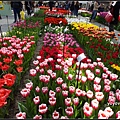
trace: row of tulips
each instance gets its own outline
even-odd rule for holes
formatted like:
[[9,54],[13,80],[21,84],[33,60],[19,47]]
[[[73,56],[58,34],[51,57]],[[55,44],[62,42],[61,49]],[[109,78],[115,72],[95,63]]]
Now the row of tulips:
[[[113,69],[113,67],[110,66],[114,64],[117,66],[120,66],[119,60],[120,56],[119,57],[120,52],[119,49],[120,45],[112,42],[111,40],[111,36],[115,33],[113,32],[106,32],[108,31],[104,28],[100,28],[95,26],[95,28],[92,24],[80,23],[72,23],[71,25],[71,29],[73,33],[76,37],[78,42],[82,45],[83,45],[86,51],[93,60],[94,60],[98,57],[100,57],[106,66],[116,73],[116,74],[120,75],[119,71],[115,69]],[[119,38],[119,36],[120,34],[119,34],[115,36],[116,42]]]
[[0,40],[0,73],[1,71],[0,78],[0,118],[4,118],[7,114],[9,117],[9,110],[12,102],[14,102],[14,98],[17,93],[19,85],[20,85],[21,79],[24,74],[28,69],[29,65],[29,63],[34,53],[35,47],[36,49],[36,44],[35,44],[38,40],[39,36],[38,35],[40,27],[40,21],[32,21],[32,18],[30,18],[30,19],[19,22],[15,24],[14,25],[12,31],[8,31],[6,35],[6,37],[1,37]]
[[[16,114],[16,119],[22,119],[31,118],[35,119],[50,118],[57,119],[80,118],[100,118],[98,119],[120,118],[120,92],[119,88],[114,90],[113,86],[116,86],[116,82],[118,78],[118,75],[111,72],[104,64],[101,60],[101,58],[96,58],[95,62],[88,58],[83,59],[81,63],[77,61],[78,55],[84,53],[83,49],[81,49],[79,45],[75,42],[77,44],[68,44],[67,45],[67,40],[74,43],[74,39],[73,39],[71,34],[66,34],[62,33],[60,34],[50,33],[46,32],[44,38],[44,45],[40,51],[39,57],[38,55],[33,62],[34,66],[30,71],[30,78],[26,84],[25,83],[25,88],[22,89],[20,93],[25,100],[25,102],[19,102],[18,107],[20,112]],[[57,39],[57,35],[61,38],[58,43]],[[65,40],[66,44],[63,45],[63,40]]]
[[57,17],[59,18],[51,17],[47,17],[44,19],[44,23],[47,24],[53,24],[57,25],[62,24],[63,25],[67,25],[67,20],[65,18]]

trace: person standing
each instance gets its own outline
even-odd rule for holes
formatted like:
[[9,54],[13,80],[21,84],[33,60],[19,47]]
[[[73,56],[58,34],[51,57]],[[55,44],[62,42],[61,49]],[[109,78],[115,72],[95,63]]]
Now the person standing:
[[31,1],[25,1],[25,8],[27,11],[28,16],[32,16],[31,15],[32,11],[31,13],[32,9],[32,5]]
[[94,22],[95,19],[97,15],[98,9],[101,5],[99,5],[98,1],[95,1],[94,4],[92,14],[90,20],[90,22]]
[[116,1],[114,2],[113,2],[111,6],[110,11],[113,16],[113,18],[109,25],[109,32],[114,31],[114,26],[118,25],[119,20],[118,22],[119,14],[120,6],[120,2]]
[[74,15],[74,10],[75,4],[73,0],[72,3],[70,6],[71,15]]
[[16,23],[17,21],[17,14],[18,16],[19,22],[21,18],[20,17],[20,11],[22,11],[23,6],[22,2],[11,2],[11,6],[13,10],[14,14],[14,22],[12,23]]
[[80,7],[78,0],[76,3],[75,1],[74,10],[74,15],[78,17],[78,11]]
[[51,1],[49,1],[50,12],[51,10],[52,12],[52,10],[54,3]]

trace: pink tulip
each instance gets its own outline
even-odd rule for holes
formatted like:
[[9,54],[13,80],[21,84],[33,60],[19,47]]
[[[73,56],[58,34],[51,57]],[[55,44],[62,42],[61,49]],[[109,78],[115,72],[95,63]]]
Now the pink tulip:
[[102,62],[98,62],[98,66],[102,68],[104,68],[104,64]]
[[35,119],[42,119],[42,115],[36,115],[32,118]]
[[99,110],[98,115],[98,119],[108,119],[108,116],[106,112],[102,110]]
[[35,66],[37,67],[35,68],[37,72],[41,69],[40,68],[39,66]]
[[93,99],[91,102],[91,104],[92,108],[96,110],[97,108],[98,110],[99,104],[99,103],[97,99]]
[[50,75],[51,75],[53,71],[50,69],[46,71],[48,72],[47,73]]
[[108,77],[108,75],[104,73],[102,73],[102,79],[107,79]]
[[72,116],[74,113],[72,106],[68,107],[65,109],[65,111],[68,116]]
[[111,85],[104,85],[104,91],[106,92],[110,92],[111,87],[109,86]]
[[120,112],[119,110],[116,114],[116,119],[120,119]]
[[52,79],[55,79],[56,77],[56,73],[54,71],[51,75]]
[[61,92],[61,88],[60,87],[56,87],[56,92],[59,93]]
[[46,104],[43,104],[39,105],[39,113],[41,114],[45,114],[47,112],[48,108]]
[[54,91],[50,90],[49,93],[49,97],[55,97],[56,93]]
[[93,62],[93,65],[96,66],[97,66],[97,62]]
[[25,88],[20,91],[20,92],[23,97],[25,97],[29,96],[30,92],[30,89]]
[[95,84],[94,85],[94,91],[96,92],[100,92],[101,89],[101,85]]
[[116,100],[117,99],[113,96],[109,96],[108,101],[109,106],[110,105],[114,105]]
[[71,98],[66,98],[65,100],[65,104],[66,106],[70,106],[71,104]]
[[111,117],[114,113],[112,109],[110,107],[106,107],[104,111],[107,113],[108,117]]
[[108,75],[112,74],[110,73],[112,72],[107,70],[106,73]]
[[36,67],[39,63],[39,61],[38,60],[34,60],[33,63]]
[[101,78],[97,77],[95,77],[94,82],[94,84],[100,84]]
[[44,69],[42,68],[38,71],[42,74],[44,74]]
[[58,58],[57,61],[59,64],[60,64],[62,60]]
[[97,92],[95,93],[95,97],[98,101],[102,101],[104,97],[104,96],[103,92]]
[[33,86],[33,84],[34,83],[30,82],[25,84],[26,88],[32,90]]
[[61,85],[63,83],[63,79],[59,77],[59,79],[58,77],[56,81],[58,85]]
[[79,102],[79,98],[77,97],[78,98],[73,98],[73,104],[76,106],[78,106]]
[[73,86],[69,86],[69,91],[72,95],[75,91],[75,87]]
[[72,80],[73,76],[74,75],[70,74],[68,76],[68,80]]
[[81,91],[78,87],[76,90],[76,96],[80,97],[82,93],[82,89]]
[[91,59],[87,59],[87,63],[91,63]]
[[55,119],[59,119],[59,112],[58,112],[55,110],[52,115],[52,118]]
[[37,60],[41,61],[39,60],[41,60],[41,56],[37,56],[37,58],[36,56]]
[[61,116],[60,120],[61,119],[70,119],[66,116]]
[[62,83],[62,90],[66,90],[67,88],[67,83]]
[[40,93],[38,92],[40,92],[40,88],[38,86],[35,88],[36,92]]
[[104,79],[104,85],[110,85],[111,83],[112,82],[108,79]]
[[114,92],[112,91],[110,91],[109,94],[109,96],[115,96]]
[[101,60],[101,58],[97,58],[97,62],[100,62]]
[[64,68],[63,70],[64,74],[68,74],[68,69],[66,68],[67,69]]
[[100,74],[100,69],[96,69],[95,72],[97,75]]
[[40,103],[40,99],[39,96],[35,96],[37,97],[33,98],[34,104],[36,104],[36,105]]
[[84,83],[87,81],[87,77],[86,76],[82,76],[81,78],[81,82]]
[[87,77],[88,80],[92,81],[94,78],[95,77],[93,73],[92,72],[88,74]]
[[61,70],[62,68],[63,67],[59,65],[55,65],[55,69],[57,70]]
[[64,90],[66,91],[62,91],[62,95],[65,97],[69,96],[68,95],[68,91]]
[[37,72],[35,69],[30,69],[30,76],[36,76]]
[[48,87],[42,87],[42,90],[43,94],[47,94],[48,92]]
[[107,67],[103,67],[103,71],[105,72],[109,70],[108,69]]
[[88,105],[90,104],[85,103],[83,107],[83,111],[85,116],[88,117],[92,115],[93,108]]
[[88,98],[93,98],[93,92],[90,90],[88,90],[86,95],[87,95]]
[[52,107],[53,106],[56,104],[56,98],[55,97],[51,97],[50,99],[49,97],[49,103]]
[[111,75],[110,73],[110,80],[114,81],[117,80],[118,76],[118,75],[112,73]]
[[81,96],[86,96],[87,93],[86,92],[82,90]]
[[16,114],[16,118],[19,119],[26,119],[26,113],[24,112],[20,112]]
[[72,54],[72,58],[74,58],[75,59],[77,55],[76,54]]

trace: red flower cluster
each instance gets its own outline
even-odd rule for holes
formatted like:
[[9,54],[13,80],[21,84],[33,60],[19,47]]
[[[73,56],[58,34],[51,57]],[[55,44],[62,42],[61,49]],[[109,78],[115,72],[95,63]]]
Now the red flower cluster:
[[68,24],[66,19],[64,18],[59,18],[51,17],[47,17],[44,19],[44,23],[48,24],[52,23],[51,24],[59,25],[60,24],[67,25]]
[[2,76],[4,77],[0,79],[0,108],[4,106],[6,104],[7,104],[6,100],[8,97],[11,91],[11,90],[3,88],[4,85],[6,85],[10,87],[13,86],[14,83],[16,79],[16,75],[14,75],[9,73]]

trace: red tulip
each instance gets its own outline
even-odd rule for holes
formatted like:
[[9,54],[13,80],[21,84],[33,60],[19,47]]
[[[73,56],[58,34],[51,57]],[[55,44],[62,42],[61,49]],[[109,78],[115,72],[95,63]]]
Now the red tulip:
[[33,98],[34,104],[38,105],[40,103],[40,99],[39,96],[35,96],[37,97]]
[[65,109],[65,111],[68,116],[72,116],[74,113],[72,106],[68,107]]
[[52,118],[55,119],[59,119],[59,112],[58,112],[55,110],[52,115]]

